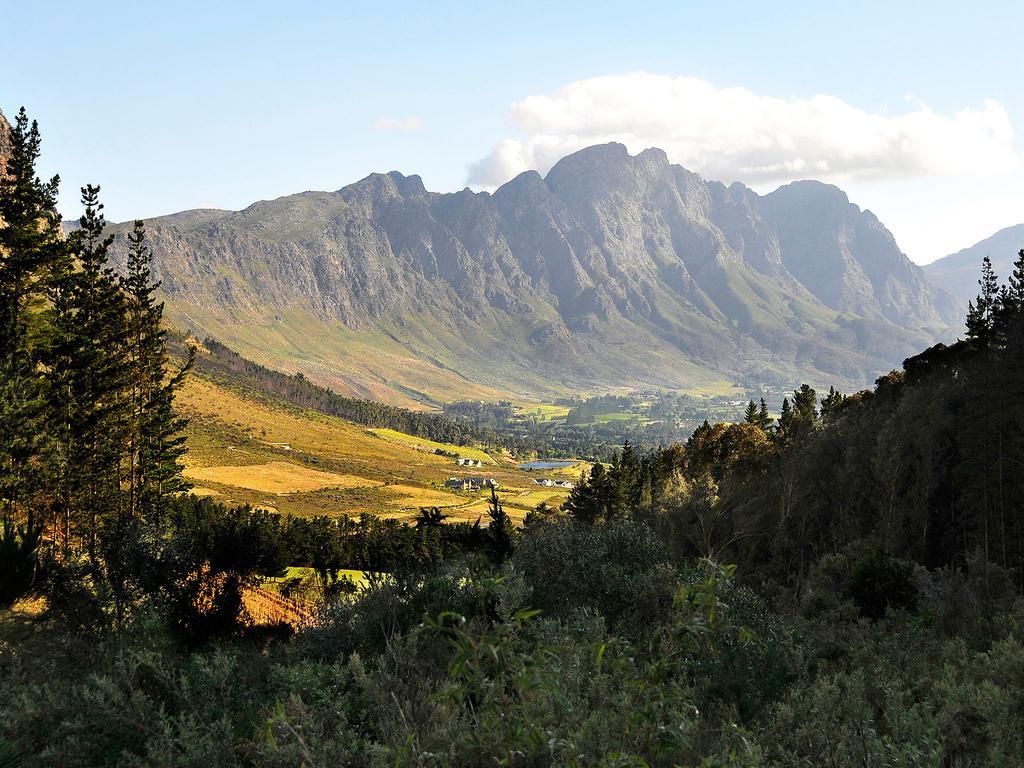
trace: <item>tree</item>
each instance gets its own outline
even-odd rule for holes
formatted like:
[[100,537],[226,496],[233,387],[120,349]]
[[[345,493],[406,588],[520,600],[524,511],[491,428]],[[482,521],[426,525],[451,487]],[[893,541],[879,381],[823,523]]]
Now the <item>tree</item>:
[[1021,319],[1024,314],[1024,249],[1020,249],[1014,264],[1006,285],[1000,289],[998,313],[994,319],[994,324],[997,330],[997,335],[1002,342],[1009,343],[1015,336],[1019,336],[1022,329]]
[[183,432],[187,422],[179,417],[173,407],[174,397],[195,361],[195,348],[190,346],[186,363],[176,371],[170,370],[166,346],[166,332],[163,326],[163,304],[154,297],[160,283],[151,278],[152,253],[148,246],[143,222],[137,221],[128,237],[129,249],[126,272],[120,283],[127,298],[128,352],[131,408],[128,450],[129,502],[131,513],[143,515],[159,533],[166,511],[167,499],[187,490],[189,486],[181,475],[180,459],[185,451]]
[[802,384],[800,388],[794,392],[793,409],[794,407],[794,417],[805,424],[812,424],[818,420],[818,413],[816,408],[817,402],[817,398],[815,390],[806,384]]
[[73,526],[77,524],[79,537],[85,542],[91,563],[96,564],[96,540],[101,516],[117,514],[121,506],[122,452],[130,421],[130,368],[127,364],[128,337],[125,298],[112,268],[108,263],[108,251],[114,237],[104,234],[106,224],[99,199],[99,187],[87,186],[81,191],[85,212],[70,243],[79,267],[60,276],[54,299],[55,352],[50,371],[51,412],[60,449],[58,484],[65,525],[65,548],[69,543]]
[[487,528],[491,558],[497,564],[501,564],[511,556],[513,549],[513,527],[510,519],[505,512],[493,486],[491,486],[491,497],[488,510],[489,522]]
[[792,429],[794,420],[793,411],[788,397],[784,397],[778,422],[777,431],[784,437],[788,437]]
[[603,503],[601,498],[606,482],[606,472],[604,466],[599,462],[592,466],[588,479],[581,478],[580,482],[575,485],[563,507],[573,521],[587,525],[595,524],[603,514]]
[[839,408],[846,401],[846,396],[838,392],[834,387],[830,387],[828,395],[822,399],[820,416],[823,423],[830,423],[835,417]]
[[622,516],[628,511],[635,510],[638,504],[641,487],[641,462],[634,447],[626,440],[620,453],[613,464],[612,477],[609,478],[609,490],[607,504],[604,514],[606,519]]
[[67,269],[68,256],[55,209],[60,177],[43,182],[36,175],[35,167],[42,143],[36,121],[30,124],[24,108],[20,109],[10,134],[10,153],[5,174],[0,174],[0,501],[5,519],[29,518],[29,528],[33,527],[34,506],[28,498],[49,485],[43,466],[49,446],[44,425],[44,394],[39,369],[47,341],[45,325],[46,304],[56,274]]
[[744,419],[745,423],[760,426],[760,420],[758,406],[752,398],[748,403],[744,413]]
[[992,340],[995,318],[999,313],[999,289],[998,280],[993,269],[990,257],[986,255],[983,259],[982,268],[982,275],[978,282],[980,290],[976,299],[969,303],[966,323],[968,340],[980,348],[986,348]]
[[765,399],[762,397],[760,400],[760,406],[758,416],[758,425],[762,430],[767,431],[775,420],[770,415]]

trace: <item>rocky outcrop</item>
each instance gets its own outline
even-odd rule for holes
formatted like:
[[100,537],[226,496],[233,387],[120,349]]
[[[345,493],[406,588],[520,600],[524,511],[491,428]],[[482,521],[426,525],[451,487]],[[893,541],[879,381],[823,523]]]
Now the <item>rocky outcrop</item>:
[[0,174],[5,173],[7,160],[10,156],[11,150],[11,141],[10,137],[11,127],[0,109]]

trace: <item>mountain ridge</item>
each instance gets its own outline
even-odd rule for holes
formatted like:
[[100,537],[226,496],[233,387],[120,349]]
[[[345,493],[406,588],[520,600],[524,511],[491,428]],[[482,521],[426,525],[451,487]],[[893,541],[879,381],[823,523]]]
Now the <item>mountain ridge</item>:
[[925,274],[932,283],[951,294],[963,307],[978,294],[978,280],[981,275],[981,265],[984,255],[992,259],[994,269],[1001,280],[1011,273],[1013,263],[1024,244],[1024,223],[1002,229],[973,245],[939,259],[923,267]]
[[944,333],[958,320],[952,300],[930,286],[874,215],[855,206],[839,188],[817,182],[796,182],[763,196],[744,186],[704,180],[652,148],[632,157],[620,143],[590,147],[559,160],[544,178],[530,170],[492,192],[428,192],[419,176],[379,172],[333,192],[306,192],[252,204],[239,212],[196,210],[149,221],[157,274],[162,278],[170,317],[190,330],[214,336],[263,362],[306,373],[347,393],[426,402],[462,395],[509,393],[545,398],[566,391],[652,386],[679,389],[777,377],[863,384]]

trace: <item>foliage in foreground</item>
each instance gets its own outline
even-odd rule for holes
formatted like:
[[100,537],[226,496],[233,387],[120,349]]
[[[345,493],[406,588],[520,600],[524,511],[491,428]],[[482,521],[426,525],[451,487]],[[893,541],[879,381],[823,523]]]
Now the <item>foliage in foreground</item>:
[[[949,573],[918,574],[916,611],[891,611],[875,622],[865,619],[831,576],[842,564],[822,567],[802,615],[785,616],[735,580],[732,570],[706,562],[679,572],[644,525],[627,522],[586,528],[561,522],[529,532],[518,553],[497,572],[483,565],[398,579],[373,587],[356,600],[336,602],[316,626],[287,643],[221,642],[188,652],[174,642],[157,616],[140,617],[131,630],[83,644],[56,631],[2,657],[0,733],[28,766],[240,766],[353,765],[384,766],[698,766],[1011,766],[1024,760],[1020,715],[1024,700],[1024,609],[1007,591],[1002,610],[973,583]],[[532,607],[551,586],[552,570],[539,567],[534,555],[550,546],[576,564],[625,540],[647,547],[649,556],[595,573],[572,567],[557,576],[566,591],[542,613]],[[989,611],[970,636],[951,630],[950,613],[971,600]],[[652,600],[664,610],[608,617],[601,608],[610,595],[610,606]]]

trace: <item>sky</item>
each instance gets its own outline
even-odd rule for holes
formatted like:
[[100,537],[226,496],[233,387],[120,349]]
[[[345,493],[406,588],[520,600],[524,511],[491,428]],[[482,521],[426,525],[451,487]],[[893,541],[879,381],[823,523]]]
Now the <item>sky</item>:
[[216,2],[0,2],[0,107],[10,119],[22,104],[39,121],[43,137],[42,173],[62,175],[61,213],[77,217],[79,187],[100,183],[109,220],[119,221],[201,207],[240,209],[253,202],[306,190],[335,190],[378,170],[418,174],[433,191],[491,190],[524,169],[547,170],[560,156],[590,144],[618,139],[634,153],[652,145],[706,178],[747,183],[762,194],[794,179],[815,178],[837,184],[890,228],[909,258],[924,264],[1024,220],[1024,3],[1016,2],[690,2]]

